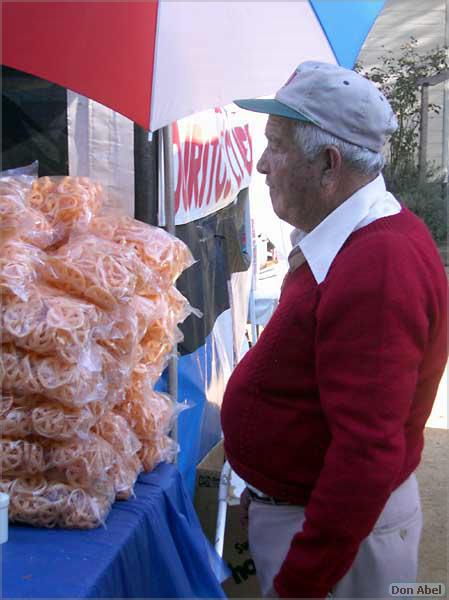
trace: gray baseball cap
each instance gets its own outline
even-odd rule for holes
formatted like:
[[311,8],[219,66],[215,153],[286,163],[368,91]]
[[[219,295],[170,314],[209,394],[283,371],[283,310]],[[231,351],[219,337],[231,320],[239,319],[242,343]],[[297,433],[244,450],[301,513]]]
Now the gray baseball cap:
[[372,82],[355,72],[333,64],[315,61],[306,61],[298,66],[290,78],[276,94],[274,99],[251,99],[234,101],[238,106],[245,109],[312,123],[324,130],[343,140],[376,152],[381,152],[387,138],[398,128],[397,120],[386,98]]

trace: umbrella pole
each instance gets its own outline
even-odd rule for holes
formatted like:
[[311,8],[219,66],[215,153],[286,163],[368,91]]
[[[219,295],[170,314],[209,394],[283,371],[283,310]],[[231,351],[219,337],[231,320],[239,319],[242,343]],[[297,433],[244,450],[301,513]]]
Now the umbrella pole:
[[[167,232],[175,236],[174,194],[173,159],[172,126],[168,125],[163,128],[163,147],[164,169],[164,187],[165,219]],[[173,355],[168,364],[168,391],[176,408],[178,400],[178,369],[177,346],[175,345],[173,349]],[[178,428],[176,419],[171,432],[171,436],[177,443],[178,439]]]

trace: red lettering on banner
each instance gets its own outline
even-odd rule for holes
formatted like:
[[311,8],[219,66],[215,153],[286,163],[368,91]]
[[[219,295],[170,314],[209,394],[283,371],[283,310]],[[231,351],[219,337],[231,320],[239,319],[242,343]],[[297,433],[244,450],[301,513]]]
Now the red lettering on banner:
[[212,157],[210,170],[208,175],[209,183],[209,189],[207,198],[206,202],[206,206],[210,205],[211,195],[212,191],[214,187],[215,177],[215,170],[217,162],[217,158],[219,145],[219,141],[217,137],[216,137],[211,140],[210,144],[212,147]]
[[184,210],[188,211],[191,207],[192,202],[192,198],[189,192],[189,179],[191,148],[191,143],[190,139],[186,138],[183,145],[183,177],[184,181],[182,198]]
[[203,148],[202,167],[202,180],[199,195],[199,206],[203,206],[204,202],[204,195],[206,184],[209,178],[208,167],[208,159],[210,147],[210,143],[206,142]]
[[[223,153],[221,144],[218,145],[217,164],[215,183],[216,194],[215,195],[215,202],[217,202],[221,197],[226,184],[226,171],[225,164],[223,161]],[[223,179],[224,180],[220,181],[220,173],[223,165]]]
[[199,173],[201,168],[202,154],[203,148],[202,144],[195,141],[190,142],[191,149],[190,154],[189,168],[187,184],[187,193],[189,197],[189,208],[193,203],[195,207],[199,207],[198,181]]
[[234,168],[234,166],[233,162],[231,158],[230,149],[230,144],[231,146],[229,131],[225,131],[222,133],[222,137],[223,141],[222,142],[226,152],[226,154],[228,161],[229,166],[233,174],[235,179],[238,180],[238,175]]
[[234,168],[233,162],[231,158],[230,152],[232,144],[229,131],[226,131],[224,135],[224,141],[226,152],[228,158],[228,162],[236,180],[238,188],[239,186],[240,188],[240,182],[241,184],[242,179],[236,172]]
[[235,127],[232,131],[244,162],[245,167],[248,175],[251,175],[252,171],[252,163],[253,159],[252,154],[252,146],[251,137],[249,133],[249,128],[247,125],[244,127]]
[[[237,163],[240,170],[241,175],[241,179],[242,181],[245,177],[245,173],[244,166],[242,166],[243,158],[240,148],[237,143],[235,133],[233,128],[230,133],[232,143],[231,147]],[[240,188],[240,184],[239,182],[239,186]]]
[[231,129],[225,129],[229,122],[224,110],[220,108],[214,110],[217,116],[216,123],[219,135],[207,140],[207,128],[203,129],[202,125],[187,123],[184,127],[173,123],[173,148],[175,155],[175,174],[176,178],[175,199],[175,213],[183,219],[191,212],[194,219],[206,209],[210,210],[214,204],[219,204],[225,200],[232,200],[231,195],[237,192],[251,174],[253,158],[249,126],[237,125]]

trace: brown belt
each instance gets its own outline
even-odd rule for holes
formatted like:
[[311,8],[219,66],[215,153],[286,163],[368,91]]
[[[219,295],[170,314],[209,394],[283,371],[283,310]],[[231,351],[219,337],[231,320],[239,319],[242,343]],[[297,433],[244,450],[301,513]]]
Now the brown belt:
[[249,488],[247,488],[251,499],[257,502],[266,503],[264,504],[281,505],[290,505],[291,503],[286,501],[280,500],[277,499],[266,495],[260,495],[255,492]]

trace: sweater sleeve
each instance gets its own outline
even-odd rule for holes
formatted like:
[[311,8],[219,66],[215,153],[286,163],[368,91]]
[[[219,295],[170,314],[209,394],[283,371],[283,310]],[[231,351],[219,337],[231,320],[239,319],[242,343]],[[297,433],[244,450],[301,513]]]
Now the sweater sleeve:
[[364,538],[369,535],[394,487],[405,456],[405,424],[415,392],[419,367],[427,340],[429,328],[423,290],[418,281],[413,262],[398,240],[390,234],[376,237],[375,244],[368,240],[352,245],[341,253],[321,288],[320,300],[317,308],[316,365],[321,405],[331,433],[331,442],[325,457],[324,465],[305,510],[304,530],[294,537],[286,558],[273,584],[281,597],[323,598],[349,569]]

